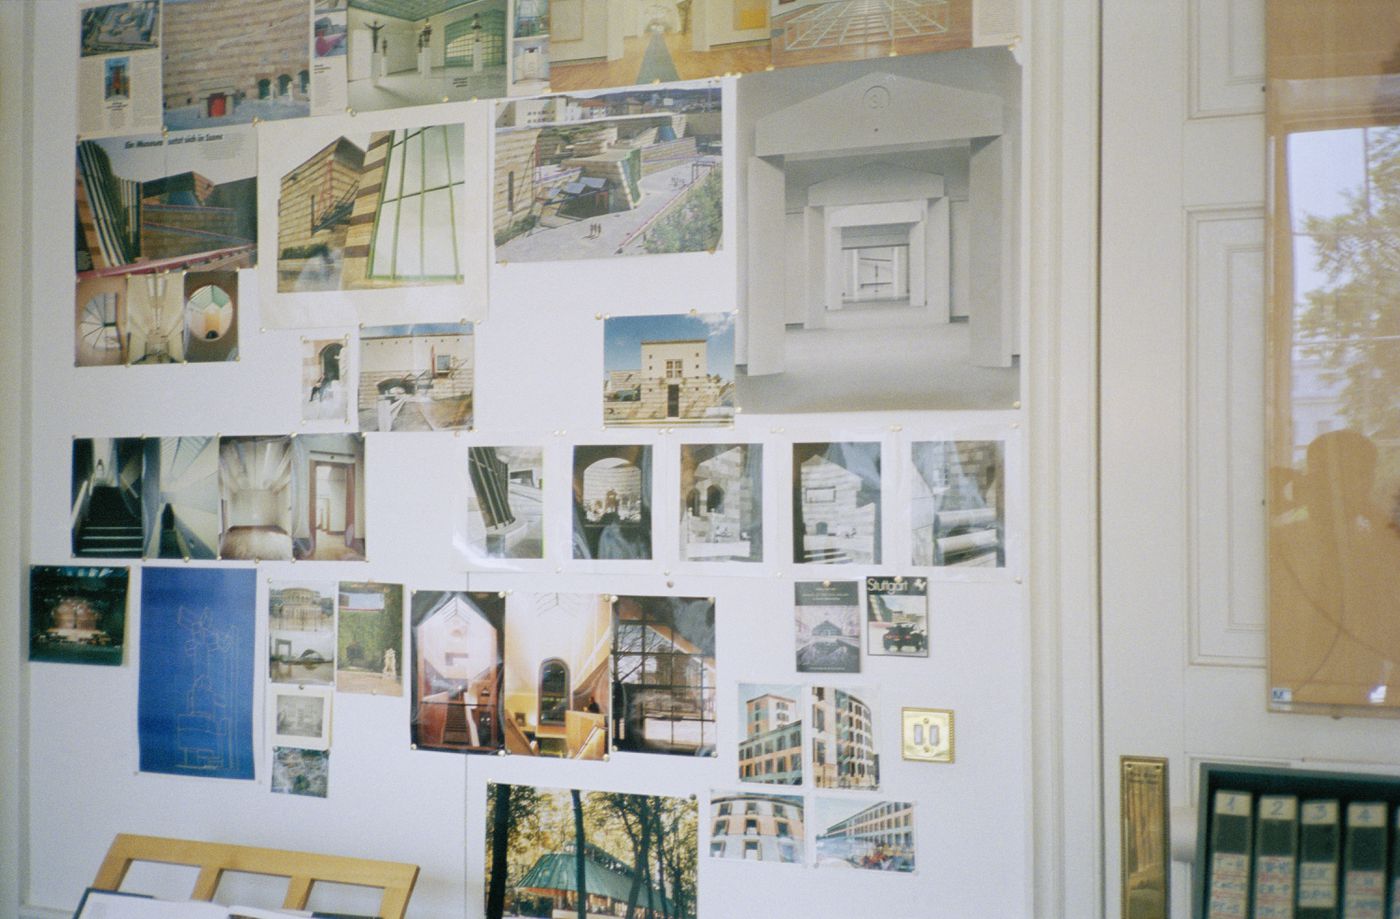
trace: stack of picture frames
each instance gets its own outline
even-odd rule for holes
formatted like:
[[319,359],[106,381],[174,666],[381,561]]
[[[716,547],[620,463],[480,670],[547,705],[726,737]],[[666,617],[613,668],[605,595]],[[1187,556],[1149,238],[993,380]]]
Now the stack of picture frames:
[[[106,431],[72,430],[67,559],[31,570],[31,660],[122,665],[126,621],[140,620],[139,752],[142,771],[254,780],[274,792],[333,800],[332,717],[396,705],[402,733],[381,743],[501,759],[468,761],[468,890],[493,917],[579,910],[582,874],[590,913],[697,916],[702,858],[914,874],[936,829],[923,762],[953,763],[953,704],[1020,678],[1013,652],[998,673],[962,666],[983,631],[1023,635],[1024,501],[1020,398],[1021,68],[1013,52],[1017,6],[1004,0],[728,0],[649,4],[624,18],[589,0],[81,0],[73,364],[97,386],[116,379],[138,398]],[[199,390],[201,410],[163,418],[154,408],[168,388]],[[259,41],[209,60],[207,35],[238,36],[257,22]]]

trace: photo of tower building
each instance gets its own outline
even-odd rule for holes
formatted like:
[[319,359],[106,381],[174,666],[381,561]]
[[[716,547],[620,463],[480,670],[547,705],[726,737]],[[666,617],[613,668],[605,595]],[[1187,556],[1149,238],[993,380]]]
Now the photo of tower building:
[[862,697],[840,688],[817,686],[812,688],[812,705],[811,754],[813,779],[816,787],[873,790],[879,788],[879,757],[875,750],[873,709]]
[[796,686],[775,686],[760,684],[739,684],[743,733],[739,746],[739,777],[741,781],[773,784],[800,785],[802,781],[802,721],[800,708],[801,688]]

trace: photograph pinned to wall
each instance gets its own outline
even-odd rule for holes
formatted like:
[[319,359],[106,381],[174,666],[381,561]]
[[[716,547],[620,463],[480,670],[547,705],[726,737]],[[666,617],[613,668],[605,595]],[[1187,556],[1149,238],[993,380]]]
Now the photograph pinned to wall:
[[738,687],[739,712],[742,728],[738,745],[738,779],[745,782],[801,786],[803,779],[803,710],[805,703],[805,690],[799,685],[756,684],[740,683]]
[[270,581],[268,585],[268,631],[269,653],[268,678],[270,682],[298,684],[331,684],[335,671],[336,584],[332,582]]
[[142,274],[190,269],[213,271],[254,267],[257,259],[257,144],[252,127],[232,127],[214,131],[194,131],[78,141],[76,163],[76,269],[79,280],[123,274]]
[[[1006,48],[977,48],[753,74],[736,85],[738,131],[748,154],[737,159],[738,196],[747,201],[742,232],[749,246],[749,266],[764,266],[741,279],[739,308],[746,324],[747,362],[736,379],[737,399],[747,413],[1012,409],[1021,398],[1019,366],[1021,307],[1019,291],[1020,67]],[[851,114],[833,122],[832,111]]]
[[127,567],[71,567],[30,565],[29,660],[119,666],[123,655],[129,576]]
[[980,440],[975,441],[928,441],[911,443],[911,480],[912,561],[913,565],[945,567],[1006,567],[1004,441]]
[[459,549],[471,564],[494,566],[506,560],[536,560],[544,558],[544,449],[537,446],[482,446],[468,446],[466,453],[467,485],[465,517],[465,534],[459,526],[455,536]]
[[266,721],[269,746],[295,747],[312,750],[328,750],[331,742],[331,714],[332,691],[330,686],[271,684],[266,692],[267,706]]
[[183,287],[183,271],[127,274],[126,358],[130,365],[185,363],[186,359],[186,344]]
[[[517,37],[512,43],[511,81],[508,95],[513,96],[533,96],[548,92],[550,85],[549,36]],[[549,0],[537,0],[546,4]]]
[[844,0],[759,0],[772,5],[772,65],[781,68],[917,54],[972,47],[974,0],[902,0],[898,3],[853,4]]
[[385,3],[380,0],[349,0],[348,102],[353,111],[364,112],[400,107],[504,97],[507,93],[508,55],[511,41],[507,0],[442,0],[431,4]]
[[126,316],[127,281],[124,275],[87,277],[77,281],[75,291],[75,367],[123,365],[127,362],[127,339]]
[[680,445],[680,558],[685,561],[710,562],[761,562],[763,558],[762,444],[697,443]]
[[792,475],[793,563],[806,564],[879,564],[881,560],[881,444],[876,442],[793,443]]
[[341,581],[338,595],[335,683],[338,692],[402,696],[401,663],[403,659],[403,586],[398,584]]
[[352,390],[350,371],[351,361],[348,336],[327,339],[302,337],[301,342],[301,385],[299,400],[302,422],[326,422],[344,426],[350,423],[350,394]]
[[256,573],[252,568],[170,567],[144,567],[142,573],[139,692],[138,707],[140,771],[250,780],[254,777],[253,734],[253,700],[256,599]]
[[494,753],[506,748],[510,731],[503,716],[503,663],[506,650],[506,600],[499,592],[436,591],[414,590],[411,599],[412,672],[410,738],[415,748],[468,753]]
[[815,797],[813,801],[816,865],[820,868],[852,868],[909,873],[914,871],[916,851],[914,822],[915,806],[912,802],[881,801],[874,803],[862,799]]
[[722,129],[721,90],[717,84],[701,82],[604,93],[546,96],[497,103],[493,220],[496,259],[501,262],[526,262],[683,252],[710,252],[720,248],[722,233]]
[[801,796],[751,792],[728,792],[712,791],[710,797],[711,832],[709,846],[709,857],[717,858],[801,865],[805,860],[805,845],[804,800]]
[[603,425],[607,426],[650,425],[730,425],[734,417],[734,313],[697,314],[683,314],[604,317]]
[[90,137],[107,134],[138,134],[161,130],[161,101],[160,0],[131,0],[127,2],[108,3],[99,1],[95,3],[84,3],[80,12],[80,38],[77,68],[78,135]]
[[143,443],[140,437],[122,438],[75,438],[72,443],[71,506],[71,552],[77,558],[136,558],[145,555],[145,530],[142,513],[145,487],[145,467]]
[[648,559],[652,557],[651,513],[652,451],[651,445],[575,445],[573,453],[573,558],[605,560]]
[[612,742],[613,750],[693,756],[716,756],[716,714],[715,603],[714,598],[642,596],[618,596],[612,601],[614,620],[612,657],[614,710]]
[[860,614],[859,581],[811,581],[794,583],[796,668],[799,673],[860,673]]
[[218,555],[219,559],[292,560],[293,501],[292,476],[292,438],[288,436],[237,436],[219,438],[219,483],[224,519]]
[[358,414],[360,431],[405,431],[470,430],[473,422],[474,370],[474,325],[470,322],[362,327],[359,337],[359,377]]
[[875,736],[875,710],[874,696],[868,688],[854,687],[812,686],[811,691],[812,712],[811,733],[812,780],[816,788],[879,790],[880,762]]
[[143,514],[145,530],[145,557],[156,558],[213,559],[218,556],[221,528],[218,438],[206,436],[147,438],[143,440],[144,458]]
[[331,10],[319,4],[313,9],[311,74],[309,91],[320,113],[343,112],[349,107],[348,80],[348,19],[346,5],[341,3]]
[[649,912],[679,919],[693,919],[697,914],[698,807],[694,798],[491,783],[486,785],[485,848],[485,919],[530,915],[566,915],[580,911],[575,904],[579,859],[583,861],[590,915],[624,915],[638,904],[651,904]]
[[186,271],[183,278],[183,348],[186,361],[195,363],[238,360],[238,272],[231,271]]
[[293,558],[300,560],[365,561],[366,511],[364,437],[359,434],[307,434],[292,438],[292,474],[290,491],[292,528],[290,532]]
[[329,750],[313,750],[296,747],[274,746],[272,750],[272,763],[270,785],[271,792],[322,798],[327,797],[329,776]]
[[929,643],[928,580],[920,577],[881,577],[866,577],[867,617],[867,653],[876,656],[929,657]]
[[723,0],[719,2],[667,2],[650,4],[636,16],[611,16],[585,0],[551,0],[550,84],[556,92],[692,80],[764,70],[772,65],[767,0]]
[[[164,126],[170,131],[280,120],[326,113],[322,107],[313,104],[310,91],[311,7],[305,0],[163,0],[162,89],[164,104]],[[210,35],[230,37],[218,47],[218,53],[211,53]]]
[[607,759],[612,690],[611,653],[613,641],[613,617],[609,598],[603,595],[511,592],[505,600],[507,627],[505,639],[505,746],[508,753],[582,760]]

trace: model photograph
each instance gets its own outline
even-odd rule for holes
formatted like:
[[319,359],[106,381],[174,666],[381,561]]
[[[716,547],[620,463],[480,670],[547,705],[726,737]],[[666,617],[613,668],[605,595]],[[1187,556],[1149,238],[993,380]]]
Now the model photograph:
[[734,315],[730,313],[604,317],[603,419],[605,426],[651,425],[725,425],[733,422]]
[[683,252],[706,252],[719,248],[722,234],[722,117],[720,87],[702,83],[583,95],[546,96],[498,103],[494,155],[493,226],[497,262],[521,262]]
[[693,919],[697,914],[698,804],[690,798],[491,783],[486,788],[485,917],[489,918],[542,916],[666,916],[675,919]]
[[127,611],[129,572],[128,567],[70,567],[33,565],[29,570],[29,660],[119,666],[122,662]]
[[651,507],[652,448],[648,445],[577,445],[573,453],[573,558],[604,560],[648,559],[652,558]]
[[740,723],[742,727],[738,752],[738,780],[745,782],[788,785],[801,785],[803,780],[802,758],[804,689],[798,685],[779,685],[739,683],[738,687]]
[[614,624],[613,665],[613,745],[616,750],[694,756],[714,756],[716,745],[716,720],[715,600],[697,597],[619,596],[613,602]]
[[467,450],[468,477],[470,488],[467,504],[466,539],[468,557],[487,559],[542,559],[544,554],[544,474],[543,449],[539,447],[473,446]]
[[[748,413],[1012,408],[1020,398],[1019,192],[1020,134],[1020,67],[1005,48],[971,48],[935,54],[893,57],[753,74],[737,82],[738,176],[750,265],[764,268],[741,275],[740,303],[747,329],[747,362],[737,378],[737,399]],[[840,8],[918,6],[923,3],[792,3],[784,15],[803,16]]]
[[494,753],[504,748],[506,726],[502,705],[503,659],[505,648],[505,600],[494,592],[438,591],[413,591],[411,605],[412,654],[410,736],[417,748],[470,753]]
[[762,474],[763,448],[761,444],[706,444],[682,444],[680,448],[680,555],[683,560],[703,562],[761,562],[763,558],[763,509]]
[[797,443],[793,445],[792,473],[793,559],[795,563],[836,564],[879,564],[881,559],[881,444],[877,442],[833,442],[829,443]]
[[395,696],[402,695],[403,639],[403,586],[398,584],[341,581],[339,585],[337,606],[335,683],[337,692]]
[[509,754],[598,761],[607,757],[612,691],[613,614],[608,596],[597,594],[530,593],[512,592],[505,599],[507,629],[505,639],[505,747]]
[[912,564],[943,567],[1005,567],[1004,443],[1000,441],[931,441],[911,444],[911,477]]
[[796,666],[798,673],[860,673],[860,620],[859,581],[809,581],[794,583]]

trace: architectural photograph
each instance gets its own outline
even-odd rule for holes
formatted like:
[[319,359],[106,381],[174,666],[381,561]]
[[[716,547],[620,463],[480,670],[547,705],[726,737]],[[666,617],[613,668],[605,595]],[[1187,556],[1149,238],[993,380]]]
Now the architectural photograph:
[[361,432],[459,430],[470,430],[473,420],[474,368],[474,330],[472,322],[362,327],[359,338],[357,415]]
[[302,337],[301,342],[301,382],[299,403],[302,421],[350,422],[349,408],[351,393],[355,390],[348,371],[351,355],[347,348],[350,337],[343,335],[335,338],[323,339]]
[[[247,268],[256,264],[257,220],[257,177],[256,146],[251,128],[238,127],[215,133],[177,133],[80,140],[76,149],[76,270],[79,281],[122,275],[158,274],[186,269],[213,270]],[[176,283],[176,324],[184,301]]]
[[236,360],[238,356],[238,308],[239,296],[238,275],[236,271],[184,271],[184,301],[183,326],[185,358],[188,363],[199,363]]
[[652,557],[651,513],[652,449],[650,445],[576,445],[573,451],[573,558],[605,560],[648,559]]
[[192,435],[188,437],[144,438],[144,467],[143,514],[145,529],[145,556],[153,558],[214,559],[218,557],[222,524],[222,512],[220,492],[218,438]]
[[966,48],[972,45],[973,0],[770,0],[772,8],[772,64],[777,67],[789,67]]
[[710,795],[710,816],[709,857],[803,865],[805,859],[804,802],[802,796],[745,792],[733,793],[715,791]]
[[817,797],[813,799],[814,826],[819,828],[815,836],[816,864],[818,868],[833,867],[902,872],[914,872],[915,866],[914,802],[882,801],[872,804],[864,800]]
[[[737,160],[750,265],[763,268],[740,273],[740,304],[747,326],[747,356],[737,380],[737,399],[747,413],[940,409],[1009,409],[1020,399],[1019,346],[1020,67],[1004,48],[979,48],[756,74],[738,81]],[[853,6],[920,6],[921,4],[806,3],[793,14]],[[833,122],[833,110],[850,114]]]
[[81,56],[88,56],[135,51],[159,47],[161,0],[133,0],[126,2],[90,6],[81,11]]
[[73,438],[71,450],[71,552],[77,558],[140,558],[145,552],[145,530],[143,517],[145,453],[142,438]]
[[[309,116],[311,112],[310,89],[311,6],[304,0],[164,0],[162,36],[164,126],[170,131]],[[210,54],[209,36],[221,36],[216,53]],[[259,23],[255,31],[245,27],[251,22]]]
[[605,760],[609,751],[609,716],[613,691],[611,656],[613,644],[613,614],[608,596],[599,594],[511,592],[506,598],[504,721],[505,749],[512,755],[541,756],[582,760]]
[[605,426],[651,425],[731,425],[734,413],[734,315],[730,313],[632,316],[609,316],[604,318],[603,419]]
[[818,788],[877,790],[880,783],[879,756],[876,743],[873,698],[867,689],[813,686],[811,690],[812,717],[809,735],[811,742],[811,763],[813,783]]
[[29,660],[120,666],[123,656],[128,600],[129,567],[68,567],[32,565],[29,570]]
[[794,443],[792,465],[793,559],[795,563],[834,564],[878,564],[881,560],[881,444],[877,442]]
[[365,560],[366,509],[364,439],[360,434],[308,434],[295,437],[292,446],[292,467],[291,498],[293,505],[291,534],[294,558],[300,560]]
[[277,209],[277,292],[303,292],[462,284],[464,133],[460,123],[396,129],[333,137],[303,161],[280,176]]
[[682,444],[680,448],[680,555],[683,560],[703,562],[762,562],[764,549],[762,483],[763,448],[762,444]]
[[336,619],[336,586],[334,582],[268,581],[268,618],[267,622],[269,649],[268,680],[278,683],[313,684],[330,685],[335,674]]
[[912,564],[922,566],[953,567],[1006,567],[1004,441],[924,441],[911,444],[911,488]]
[[773,63],[770,47],[769,0],[661,0],[636,7],[625,15],[608,15],[601,5],[585,0],[550,0],[550,85],[556,92],[687,80],[764,70]]
[[326,750],[330,746],[332,721],[332,694],[329,687],[300,684],[293,685],[273,684],[266,687],[267,713],[265,724],[270,745],[293,746],[307,749]]
[[493,227],[497,262],[526,262],[663,253],[712,251],[720,247],[722,234],[722,95],[719,86],[702,83],[661,86],[618,92],[549,96],[498,103],[494,152]]
[[223,530],[218,555],[220,559],[292,560],[293,497],[292,480],[293,454],[291,436],[237,436],[219,438],[220,471],[219,476]]
[[127,363],[128,347],[126,325],[128,281],[126,275],[96,276],[77,279],[75,296],[74,365],[79,367],[123,365]]
[[544,450],[537,446],[471,446],[467,450],[468,481],[470,488],[467,503],[465,549],[471,559],[540,559],[544,557]]
[[134,365],[185,363],[183,271],[136,274],[127,274],[126,357],[128,363]]
[[738,758],[738,780],[746,782],[801,786],[803,779],[802,757],[804,688],[798,685],[776,685],[739,683],[738,688],[740,724]]
[[432,0],[426,3],[398,3],[391,0],[350,0],[348,18],[348,87],[350,107],[360,112],[414,105],[504,97],[507,93],[507,62],[511,41],[506,0]]
[[799,581],[794,584],[794,597],[796,668],[799,673],[860,673],[861,655],[859,581]]
[[494,592],[439,591],[414,590],[411,602],[412,666],[410,736],[417,748],[472,753],[495,753],[505,747],[502,701],[503,663],[505,648],[505,600]]
[[403,586],[399,584],[341,581],[338,588],[336,631],[335,685],[337,692],[393,696],[402,696],[403,640]]
[[612,601],[613,613],[612,683],[613,703],[612,745],[614,750],[693,756],[714,756],[716,752],[716,718],[715,601],[708,597],[620,596]]
[[865,581],[867,604],[867,654],[877,656],[929,657],[929,612],[928,579],[919,577],[867,577]]
[[694,798],[489,783],[486,788],[485,851],[485,918],[552,916],[665,916],[674,919],[694,919],[697,912],[698,806]]

